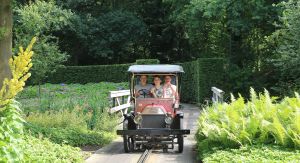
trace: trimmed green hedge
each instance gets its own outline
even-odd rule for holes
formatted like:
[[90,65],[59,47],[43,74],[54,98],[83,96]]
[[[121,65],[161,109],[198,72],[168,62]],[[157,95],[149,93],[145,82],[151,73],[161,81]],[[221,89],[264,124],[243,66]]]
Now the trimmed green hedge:
[[[185,72],[182,76],[181,99],[185,102],[192,102],[201,103],[207,98],[212,97],[211,88],[213,85],[222,89],[222,83],[224,80],[224,60],[221,58],[200,58],[195,61],[187,62],[181,64],[183,67]],[[56,73],[52,74],[45,82],[50,83],[78,83],[82,84],[91,83],[96,83],[105,81],[108,82],[127,82],[129,78],[127,71],[129,67],[134,64],[158,64],[160,60],[154,59],[141,59],[136,61],[136,63],[127,64],[107,65],[83,66],[69,66],[62,68],[58,69]]]
[[188,102],[192,102],[201,103],[207,98],[209,98],[212,96],[211,87],[215,86],[219,88],[222,88],[222,82],[224,82],[224,59],[220,58],[200,58],[195,61],[189,62],[188,62],[181,64],[183,66],[185,73],[182,77],[182,86],[181,97],[182,101]]
[[68,66],[58,69],[54,74],[50,75],[49,76],[45,81],[47,83],[51,83],[55,84],[60,83],[64,83],[68,84],[73,83],[78,83],[82,84],[91,83],[96,83],[105,81],[110,82],[127,82],[128,80],[128,75],[127,71],[129,67],[130,66],[134,64],[159,64],[159,60],[155,59],[140,59],[135,61],[137,62],[136,63],[124,64],[106,65],[102,65],[80,66]]
[[130,65],[133,65],[131,64],[119,64],[117,65],[106,65],[84,66],[67,66],[63,68],[58,69],[54,74],[50,75],[46,81],[44,82],[56,84],[57,83],[78,83],[82,84],[91,83],[96,83],[104,81],[111,82],[121,82],[128,81],[128,75],[127,71]]
[[137,65],[150,64],[158,64],[161,62],[157,59],[140,59],[136,60],[136,62]]

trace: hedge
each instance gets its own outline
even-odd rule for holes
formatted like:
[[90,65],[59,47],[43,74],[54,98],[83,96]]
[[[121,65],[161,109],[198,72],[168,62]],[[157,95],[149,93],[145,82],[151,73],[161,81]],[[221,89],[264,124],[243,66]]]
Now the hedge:
[[52,84],[63,83],[69,84],[72,83],[78,83],[82,84],[91,83],[95,83],[104,81],[111,82],[127,82],[128,80],[128,73],[127,71],[129,67],[130,66],[134,64],[159,64],[159,60],[157,59],[139,59],[134,63],[126,64],[104,65],[79,66],[68,66],[61,68],[57,69],[55,73],[50,75],[49,76],[45,81],[47,83],[54,83]]
[[131,64],[120,64],[116,65],[106,65],[84,66],[68,66],[58,69],[54,74],[50,75],[46,81],[44,82],[56,84],[57,83],[67,83],[65,84],[76,83],[84,84],[89,83],[96,83],[104,81],[115,82],[121,82],[128,81],[128,75],[127,71],[130,65],[133,65]]
[[137,61],[136,59],[136,64],[140,65],[147,64],[158,64],[161,62],[157,59],[138,59]]
[[181,97],[182,101],[188,102],[203,103],[206,98],[210,98],[212,96],[211,87],[215,86],[222,89],[222,84],[224,81],[224,60],[221,58],[200,58],[195,61],[182,63],[183,68],[185,72],[182,77],[182,86]]
[[[194,61],[187,62],[181,64],[183,67],[185,72],[182,76],[181,91],[181,99],[185,102],[189,102],[202,103],[206,98],[210,98],[212,96],[211,89],[212,85],[222,89],[222,83],[224,80],[224,60],[221,58],[200,58]],[[68,66],[59,69],[46,80],[47,83],[78,83],[82,84],[91,83],[96,83],[104,81],[109,82],[127,82],[129,78],[127,71],[129,67],[134,64],[158,64],[160,60],[154,59],[141,59],[136,61],[136,63],[125,64],[107,65],[83,66]]]

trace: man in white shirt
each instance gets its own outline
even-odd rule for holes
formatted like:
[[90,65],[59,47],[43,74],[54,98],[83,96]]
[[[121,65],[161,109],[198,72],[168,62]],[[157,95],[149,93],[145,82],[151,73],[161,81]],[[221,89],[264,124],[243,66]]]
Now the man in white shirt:
[[177,91],[177,87],[171,83],[172,79],[171,76],[167,75],[168,76],[165,76],[164,80],[165,82],[163,88],[163,97],[166,98],[171,98],[175,101],[174,102],[176,108],[178,104],[179,106],[179,97]]

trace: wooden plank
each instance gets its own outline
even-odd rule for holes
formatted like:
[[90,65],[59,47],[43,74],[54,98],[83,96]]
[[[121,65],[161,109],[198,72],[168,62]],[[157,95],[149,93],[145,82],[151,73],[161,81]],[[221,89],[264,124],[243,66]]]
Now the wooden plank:
[[110,113],[113,113],[121,110],[127,108],[128,108],[132,105],[129,103],[125,104],[123,104],[112,108],[110,109]]
[[212,87],[211,89],[213,92],[214,93],[218,96],[222,96],[225,92],[220,89],[216,88],[217,87]]
[[110,98],[118,97],[125,96],[129,96],[130,94],[130,90],[122,90],[118,91],[110,91]]

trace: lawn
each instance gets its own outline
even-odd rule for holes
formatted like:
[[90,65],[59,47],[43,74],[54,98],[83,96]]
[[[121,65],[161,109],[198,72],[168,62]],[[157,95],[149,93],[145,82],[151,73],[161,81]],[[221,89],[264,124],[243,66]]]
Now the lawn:
[[[38,161],[36,160],[42,159],[57,160],[61,162],[72,160],[72,162],[81,162],[85,156],[82,153],[79,148],[84,149],[97,149],[111,142],[116,137],[115,128],[118,123],[119,115],[116,114],[112,115],[107,112],[110,106],[109,91],[114,90],[127,89],[127,83],[114,83],[102,82],[100,83],[92,83],[84,85],[76,84],[47,84],[41,85],[40,94],[39,93],[39,86],[27,86],[24,91],[20,93],[17,99],[21,104],[24,114],[25,124],[24,122],[26,142],[24,144],[26,148],[25,155],[27,160]],[[31,152],[34,148],[35,154]]]

